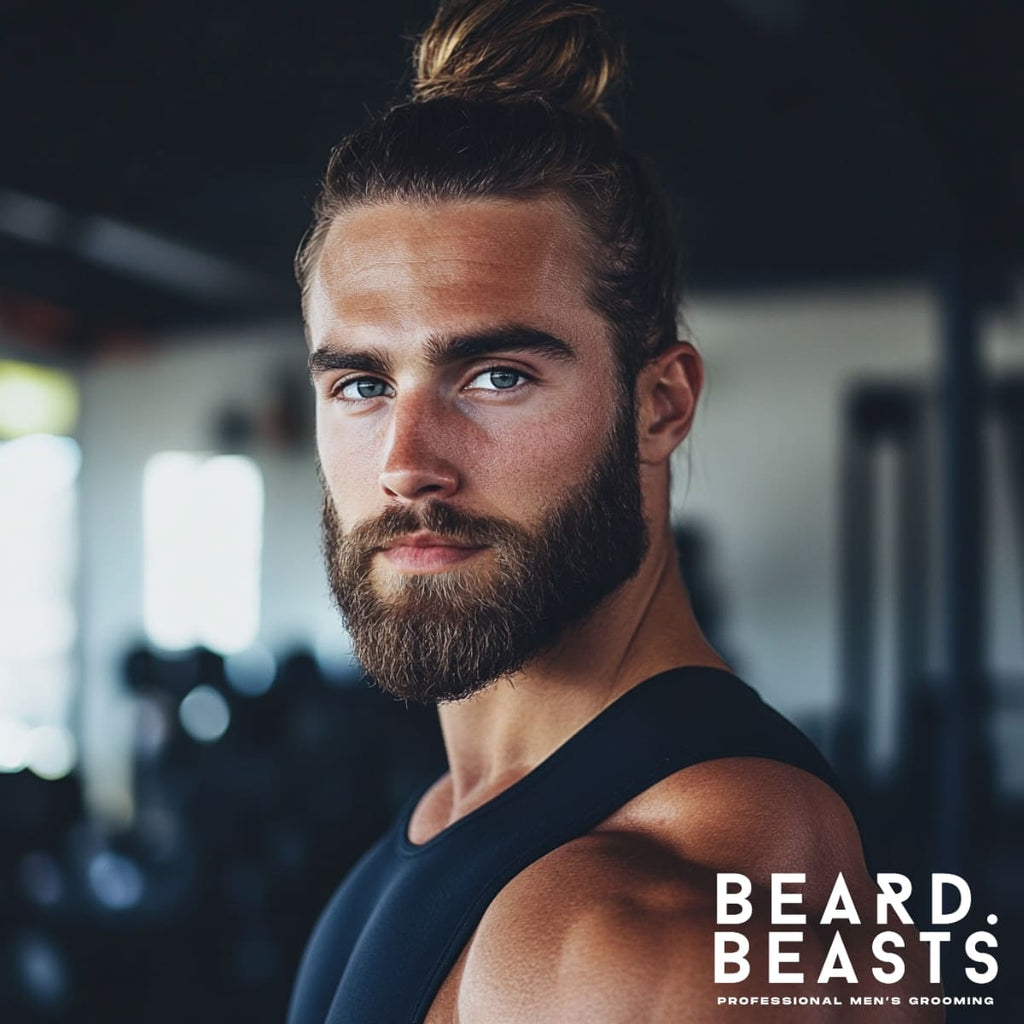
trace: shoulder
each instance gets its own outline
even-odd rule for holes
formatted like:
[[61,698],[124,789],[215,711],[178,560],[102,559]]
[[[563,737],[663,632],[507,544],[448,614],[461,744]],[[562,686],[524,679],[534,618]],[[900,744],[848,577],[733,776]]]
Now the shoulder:
[[742,871],[756,884],[768,884],[771,874],[783,871],[808,874],[808,882],[820,877],[824,902],[836,872],[868,879],[858,829],[850,810],[840,796],[819,778],[791,765],[761,758],[737,757],[702,762],[669,776],[622,807],[603,826],[656,840],[684,862],[708,865],[715,871]]
[[[767,890],[772,872],[798,872],[807,875],[806,904],[821,909],[840,870],[859,900],[873,893],[863,862],[856,828],[842,800],[819,780],[799,770],[773,762],[745,758],[708,762],[674,774],[628,804],[593,832],[558,849],[528,867],[506,887],[485,914],[464,956],[458,994],[459,1020],[465,1024],[529,1021],[533,1024],[569,1020],[674,1022],[733,1019],[715,1005],[714,954],[717,872],[743,872],[757,889]],[[765,946],[763,921],[757,917],[747,929],[753,948]],[[766,977],[759,953],[751,952],[752,970]],[[789,1007],[788,1022],[801,1020]],[[765,1024],[776,1019],[762,1011]]]
[[[678,921],[704,922],[709,930],[714,919],[713,891],[702,869],[681,863],[657,843],[634,835],[601,830],[557,849],[523,871],[501,893],[484,916],[467,950],[460,982],[458,1020],[467,1024],[572,1021],[656,1020],[637,1000],[656,991],[658,975],[663,971],[660,952],[671,947],[681,955],[673,969],[686,968],[688,934],[676,934]],[[628,1006],[619,1007],[623,993],[631,993]]]

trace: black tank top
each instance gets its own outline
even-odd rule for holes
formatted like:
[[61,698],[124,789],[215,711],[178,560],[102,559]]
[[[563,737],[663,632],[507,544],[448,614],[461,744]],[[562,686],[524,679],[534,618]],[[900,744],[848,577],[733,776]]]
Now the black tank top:
[[324,910],[305,951],[290,1004],[288,1024],[416,1024],[423,1020],[437,992],[492,900],[513,877],[545,854],[591,830],[642,791],[684,767],[716,758],[747,756],[767,758],[801,768],[839,790],[831,769],[807,738],[732,674],[711,668],[689,667],[662,673],[629,690],[565,742],[541,764],[504,791],[419,846],[407,841],[408,821],[425,788],[408,801],[392,827],[356,865]]

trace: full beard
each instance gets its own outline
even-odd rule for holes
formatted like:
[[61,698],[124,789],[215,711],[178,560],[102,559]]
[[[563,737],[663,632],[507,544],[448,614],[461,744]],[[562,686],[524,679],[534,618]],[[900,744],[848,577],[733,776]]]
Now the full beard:
[[[503,518],[472,515],[440,501],[392,507],[344,532],[325,485],[322,515],[323,553],[333,597],[347,624],[357,658],[377,685],[397,698],[432,703],[460,700],[517,671],[549,648],[639,570],[649,542],[643,514],[635,430],[631,408],[615,425],[605,449],[588,472],[581,486],[545,513],[538,527],[531,530]],[[374,556],[396,539],[422,529],[464,545],[489,549],[471,558],[468,566],[437,573],[394,575],[384,581],[374,573]]]

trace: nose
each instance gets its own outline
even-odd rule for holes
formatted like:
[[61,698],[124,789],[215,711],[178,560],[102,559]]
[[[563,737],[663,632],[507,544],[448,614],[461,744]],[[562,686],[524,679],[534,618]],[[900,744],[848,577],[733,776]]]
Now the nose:
[[408,395],[394,400],[386,454],[379,480],[382,489],[388,497],[410,502],[426,499],[447,499],[456,493],[460,485],[460,477],[456,465],[443,453],[451,451],[455,440],[445,426],[443,411],[426,399]]

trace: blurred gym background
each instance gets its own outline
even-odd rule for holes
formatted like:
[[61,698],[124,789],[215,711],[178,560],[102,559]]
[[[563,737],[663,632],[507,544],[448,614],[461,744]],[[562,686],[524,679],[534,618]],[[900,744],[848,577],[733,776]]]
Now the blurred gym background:
[[[301,947],[326,896],[412,788],[443,770],[434,714],[393,704],[363,683],[327,594],[318,556],[319,507],[303,340],[290,266],[329,147],[363,116],[403,92],[411,37],[430,20],[432,2],[7,3],[0,57],[4,102],[0,164],[0,1019],[6,1022],[280,1022]],[[616,115],[629,142],[652,162],[677,207],[690,270],[687,321],[709,365],[707,400],[675,478],[681,557],[706,629],[748,681],[805,728],[835,760],[858,804],[875,869],[964,874],[976,893],[968,931],[996,913],[1001,978],[986,989],[966,985],[960,930],[943,955],[948,991],[996,995],[996,1007],[950,1012],[950,1020],[1019,1020],[1024,846],[1024,121],[1020,7],[1011,0],[699,0],[693,3],[606,4],[624,25],[632,71]]]

